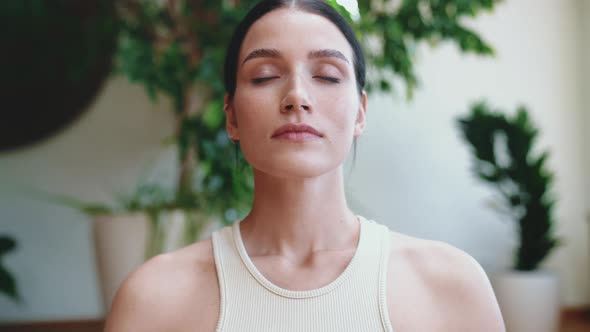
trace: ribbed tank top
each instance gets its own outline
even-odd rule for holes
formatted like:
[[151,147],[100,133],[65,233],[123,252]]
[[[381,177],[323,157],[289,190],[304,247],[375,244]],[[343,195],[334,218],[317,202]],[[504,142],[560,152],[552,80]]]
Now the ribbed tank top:
[[216,331],[221,332],[253,331],[258,332],[275,331],[335,332],[351,331],[360,332],[393,331],[389,318],[386,299],[386,275],[389,252],[389,231],[387,227],[358,215],[360,223],[360,233],[356,251],[350,262],[341,275],[327,285],[316,289],[300,291],[288,290],[275,285],[263,276],[253,263],[248,255],[240,234],[239,221],[212,233],[214,256],[220,290],[220,313]]

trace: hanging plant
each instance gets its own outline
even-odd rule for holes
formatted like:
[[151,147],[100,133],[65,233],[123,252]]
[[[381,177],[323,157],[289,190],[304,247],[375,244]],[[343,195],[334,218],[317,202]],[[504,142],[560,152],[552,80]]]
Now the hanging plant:
[[40,142],[63,129],[74,121],[91,103],[111,70],[112,59],[116,48],[117,22],[114,12],[114,0],[90,0],[84,1],[62,0],[25,0],[21,1],[0,1],[0,18],[5,26],[0,37],[3,45],[0,60],[2,71],[0,78],[0,99],[3,105],[0,120],[0,151],[12,150]]

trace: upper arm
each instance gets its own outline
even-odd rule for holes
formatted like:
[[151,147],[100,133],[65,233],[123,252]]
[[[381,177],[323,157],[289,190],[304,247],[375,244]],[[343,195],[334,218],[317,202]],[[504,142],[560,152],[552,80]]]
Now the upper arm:
[[481,266],[473,257],[457,248],[441,242],[436,245],[435,261],[430,264],[430,275],[435,281],[437,292],[436,298],[445,314],[445,320],[444,324],[457,331],[475,331],[504,332],[505,328],[501,312],[489,280],[485,272]]

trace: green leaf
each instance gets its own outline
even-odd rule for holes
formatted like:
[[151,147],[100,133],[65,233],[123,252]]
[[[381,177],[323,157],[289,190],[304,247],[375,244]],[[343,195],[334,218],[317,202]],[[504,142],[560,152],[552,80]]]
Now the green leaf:
[[351,14],[345,7],[340,4],[339,4],[337,0],[327,0],[328,5],[329,4],[341,15],[349,22],[352,22],[353,20]]
[[17,291],[17,287],[16,282],[14,278],[4,266],[0,263],[0,292],[8,296],[14,300],[18,300],[19,297]]
[[41,194],[45,199],[80,211],[91,216],[95,215],[108,214],[113,214],[113,208],[105,204],[100,203],[96,203],[86,202],[79,199],[63,195],[55,194]]
[[2,256],[9,252],[14,250],[16,247],[16,241],[13,239],[9,237],[5,236],[0,236],[0,256]]
[[206,107],[205,113],[203,115],[203,121],[206,126],[210,129],[215,129],[220,127],[225,119],[225,115],[223,111],[223,102],[219,100],[213,100],[208,103]]

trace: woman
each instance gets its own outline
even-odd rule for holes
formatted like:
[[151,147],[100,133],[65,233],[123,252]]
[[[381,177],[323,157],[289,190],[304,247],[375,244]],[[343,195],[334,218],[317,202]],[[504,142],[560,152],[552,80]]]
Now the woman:
[[348,208],[343,187],[343,163],[354,140],[363,133],[366,123],[365,63],[361,49],[350,27],[329,5],[317,0],[271,0],[262,2],[251,11],[237,29],[228,49],[225,70],[226,95],[225,100],[226,128],[232,141],[239,142],[244,155],[255,171],[255,195],[251,212],[240,222],[214,233],[212,237],[179,250],[155,257],[133,272],[119,289],[106,324],[106,331],[495,331],[504,331],[502,318],[488,279],[479,264],[467,254],[447,244],[405,236],[355,214]]

